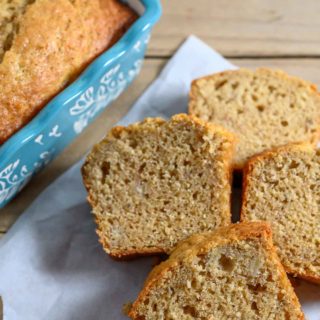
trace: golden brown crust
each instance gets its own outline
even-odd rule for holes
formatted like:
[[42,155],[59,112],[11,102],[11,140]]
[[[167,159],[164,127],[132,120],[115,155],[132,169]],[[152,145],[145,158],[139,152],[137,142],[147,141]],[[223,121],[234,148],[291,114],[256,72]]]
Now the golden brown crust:
[[[152,270],[146,280],[143,288],[128,314],[133,319],[139,320],[138,310],[139,306],[149,294],[152,289],[156,288],[159,282],[169,271],[173,270],[181,264],[191,260],[195,256],[200,254],[202,255],[207,253],[211,249],[218,246],[246,239],[259,238],[265,239],[267,250],[270,254],[270,258],[276,265],[281,275],[280,279],[282,287],[288,292],[291,292],[291,299],[292,303],[297,309],[301,308],[298,300],[293,290],[292,286],[278,257],[272,242],[272,234],[271,229],[268,223],[259,221],[253,222],[244,222],[220,228],[213,232],[201,234],[196,234],[183,241],[180,242],[170,256],[169,259],[161,263]],[[300,320],[304,319],[303,313],[301,312]]]
[[[255,73],[259,73],[263,75],[273,75],[283,80],[283,82],[290,82],[299,86],[309,87],[313,93],[320,98],[320,93],[318,90],[316,85],[312,83],[296,77],[289,75],[281,70],[277,69],[271,69],[262,67],[256,69]],[[229,70],[210,75],[193,80],[191,84],[191,88],[189,93],[189,97],[188,114],[197,114],[196,110],[197,108],[196,103],[199,92],[200,87],[199,82],[202,82],[204,80],[213,80],[235,72],[235,70]],[[317,122],[318,122],[318,126],[316,130],[312,133],[307,141],[303,140],[299,141],[293,141],[296,143],[301,143],[308,142],[314,145],[317,144],[320,137],[320,116]],[[233,164],[233,169],[238,172],[241,172],[244,168],[246,164],[245,160],[242,162],[235,161]],[[239,71],[251,74],[252,72],[250,69],[242,68],[237,70]]]
[[[93,160],[93,155],[99,148],[101,143],[105,143],[105,139],[112,140],[121,138],[122,135],[126,135],[140,129],[142,124],[148,124],[152,127],[156,125],[161,126],[167,122],[161,118],[145,118],[142,122],[133,124],[127,127],[121,126],[117,126],[111,129],[102,142],[100,142],[93,146],[92,150],[87,157],[85,162],[82,167],[82,173],[83,181],[88,193],[87,199],[92,208],[94,208],[98,205],[97,203],[90,194],[90,183],[84,168]],[[231,143],[233,147],[229,148],[228,152],[223,160],[227,176],[226,178],[230,183],[230,187],[231,189],[232,177],[232,171],[231,164],[232,154],[235,143],[235,136],[224,129],[225,128],[208,123],[197,118],[186,114],[177,114],[172,117],[172,121],[182,122],[186,122],[194,126],[198,127],[201,132],[208,132],[214,134],[218,133],[222,135]],[[99,240],[102,245],[104,250],[112,257],[118,260],[121,259],[131,259],[140,256],[146,256],[150,255],[167,253],[169,252],[165,248],[155,247],[133,248],[129,248],[125,250],[121,250],[110,247],[109,243],[105,237],[102,227],[101,228],[102,222],[95,214],[95,219],[97,227],[96,231],[99,236]],[[231,201],[229,201],[228,218],[231,224]]]
[[[276,155],[280,153],[278,152],[283,152],[295,150],[299,151],[308,150],[314,150],[314,146],[306,141],[301,143],[294,143],[283,146],[277,147],[267,151],[261,153],[254,156],[249,159],[243,170],[242,193],[242,203],[240,215],[240,221],[243,222],[249,221],[246,216],[247,216],[248,191],[250,187],[250,177],[254,168],[258,162],[273,158]],[[288,274],[298,277],[317,284],[320,284],[320,277],[316,277],[312,275],[305,273],[301,273],[297,274],[297,271],[291,269],[287,266],[284,266],[284,268]]]
[[[205,131],[213,133],[220,133],[226,136],[228,140],[232,141],[235,144],[237,140],[234,134],[231,133],[221,126],[211,123],[202,120],[192,115],[185,114],[177,114],[172,117],[172,120],[176,122],[181,122],[185,121],[186,122],[191,123],[199,128],[205,132]],[[120,126],[113,127],[107,135],[110,139],[112,137],[119,138],[123,134],[132,132],[136,130],[140,130],[140,126],[143,124],[150,124],[150,126],[156,125],[163,125],[166,121],[161,118],[157,117],[155,118],[146,118],[141,122],[136,123],[132,124],[128,127]],[[96,144],[97,147],[100,144]]]
[[[307,281],[311,282],[315,284],[320,284],[320,277],[316,277],[304,274],[300,274],[295,276],[298,277]],[[290,268],[285,268],[285,269],[287,273],[292,275],[292,277],[294,273],[295,275],[295,272],[294,271],[289,269]]]
[[26,6],[24,13],[17,17],[15,22],[19,28],[19,32],[15,34],[11,47],[4,53],[3,60],[0,64],[0,145],[35,116],[48,101],[68,84],[87,66],[90,61],[115,42],[135,19],[136,15],[132,10],[115,0],[95,0],[91,1],[79,0],[72,1],[64,0],[37,0],[33,3]]

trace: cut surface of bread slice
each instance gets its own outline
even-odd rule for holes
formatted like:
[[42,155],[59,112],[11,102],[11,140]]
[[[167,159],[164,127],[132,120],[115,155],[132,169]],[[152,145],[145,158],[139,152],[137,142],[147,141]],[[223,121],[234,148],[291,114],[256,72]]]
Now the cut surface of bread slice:
[[320,283],[320,150],[315,149],[312,145],[304,143],[302,144],[294,144],[278,148],[264,153],[255,157],[249,161],[244,171],[243,190],[243,202],[241,216],[241,220],[264,220],[270,222],[273,232],[273,238],[279,256],[287,272],[292,274],[315,282]]
[[285,320],[304,319],[298,300],[275,251],[272,241],[270,226],[262,222],[247,222],[217,229],[215,232],[194,235],[180,243],[167,260],[153,269],[146,281],[144,287],[130,310],[129,315],[133,320],[147,320],[151,319],[176,320],[206,319],[215,320],[234,319]]
[[92,206],[98,227],[97,231],[104,248],[111,256],[120,258],[127,256],[169,252],[177,242],[195,232],[207,231],[231,223],[230,203],[231,181],[231,167],[233,144],[233,135],[216,126],[208,124],[186,115],[177,115],[168,121],[158,118],[149,118],[139,123],[124,127],[114,127],[106,138],[94,147],[83,167],[83,179],[89,194],[88,199]]
[[316,143],[319,136],[320,125],[320,96],[315,86],[297,78],[289,76],[281,71],[261,68],[254,71],[243,69],[219,73],[193,81],[190,93],[189,113],[200,118],[217,124],[236,134],[239,140],[234,161],[235,169],[241,170],[249,157],[266,150],[293,142],[305,142]]

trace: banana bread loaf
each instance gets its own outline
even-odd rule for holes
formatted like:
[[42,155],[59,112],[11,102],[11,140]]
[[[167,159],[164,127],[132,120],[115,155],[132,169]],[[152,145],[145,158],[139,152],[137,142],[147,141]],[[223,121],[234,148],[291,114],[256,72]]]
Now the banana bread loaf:
[[0,129],[0,145],[4,142],[13,134],[33,118],[42,107],[55,95],[77,76],[90,61],[116,41],[136,18],[136,14],[130,9],[116,0],[0,0]]
[[169,253],[178,241],[195,232],[207,231],[231,223],[230,202],[231,182],[230,165],[233,147],[233,136],[219,127],[207,124],[187,115],[177,115],[168,121],[157,118],[150,118],[127,127],[114,127],[105,139],[96,145],[88,156],[83,168],[83,179],[89,195],[88,199],[93,209],[97,224],[100,241],[105,249],[111,256],[120,258],[127,256],[157,253]]
[[255,71],[243,69],[219,73],[193,81],[190,94],[189,113],[207,121],[213,122],[224,127],[238,137],[239,141],[235,155],[234,164],[236,169],[241,170],[248,158],[265,150],[292,142],[306,142],[316,143],[319,137],[320,129],[320,96],[314,85],[276,70],[260,68]]
[[174,319],[180,320],[203,319],[212,320],[216,319],[277,320],[283,319],[298,320],[304,319],[298,300],[273,247],[270,228],[266,223],[255,222],[233,225],[219,229],[214,232],[194,235],[178,245],[168,260],[155,267],[147,279],[143,289],[129,312],[129,316],[135,320]]

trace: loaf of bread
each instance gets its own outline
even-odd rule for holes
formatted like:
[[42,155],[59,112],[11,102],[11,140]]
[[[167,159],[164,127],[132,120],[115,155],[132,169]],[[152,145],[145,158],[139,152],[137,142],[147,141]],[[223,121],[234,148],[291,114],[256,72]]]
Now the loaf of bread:
[[274,237],[274,242],[281,260],[287,272],[314,282],[320,283],[320,174],[320,150],[316,150],[312,145],[304,143],[288,145],[259,155],[248,162],[244,172],[243,202],[241,216],[241,220],[264,220],[271,223]]
[[88,198],[96,218],[98,235],[105,250],[112,256],[118,258],[129,256],[157,253],[169,253],[178,241],[196,232],[207,231],[231,223],[230,203],[231,181],[230,166],[234,141],[232,135],[220,128],[203,122],[189,116],[180,114],[167,121],[157,118],[149,118],[139,123],[124,127],[114,127],[105,139],[96,145],[88,156],[82,170],[84,183],[88,191]]
[[0,144],[4,142],[13,134],[34,117],[46,103],[76,77],[90,61],[116,41],[136,18],[136,14],[130,9],[116,0],[31,0],[2,0],[0,7],[0,128]]
[[319,137],[320,129],[320,96],[314,85],[294,77],[287,76],[284,72],[262,68],[255,71],[251,71],[244,69],[219,73],[193,81],[190,94],[189,113],[204,120],[213,122],[236,134],[239,139],[234,161],[235,169],[241,170],[248,158],[265,150],[292,142],[305,142],[316,143]]
[[199,319],[221,319],[271,320],[304,319],[298,300],[275,251],[272,241],[270,228],[267,224],[260,222],[253,222],[233,225],[219,229],[214,232],[195,235],[179,244],[168,260],[155,267],[147,279],[141,292],[129,312],[130,319],[139,320],[170,319],[184,320]]

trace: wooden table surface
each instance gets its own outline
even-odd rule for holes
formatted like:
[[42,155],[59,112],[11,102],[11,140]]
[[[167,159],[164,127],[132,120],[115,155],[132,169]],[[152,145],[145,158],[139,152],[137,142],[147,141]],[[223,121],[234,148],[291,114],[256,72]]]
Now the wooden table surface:
[[315,83],[320,87],[320,0],[270,0],[266,1],[252,0],[234,0],[230,1],[220,0],[163,0],[163,17],[154,30],[142,72],[128,90],[115,102],[89,127],[54,161],[44,170],[34,178],[32,182],[8,205],[0,211],[0,236],[6,232],[23,211],[47,185],[79,159],[128,111],[132,104],[157,75],[161,69],[176,50],[189,34],[196,35],[229,59],[233,63],[239,66],[254,68],[260,66],[264,66],[280,68],[294,75],[300,76]]

